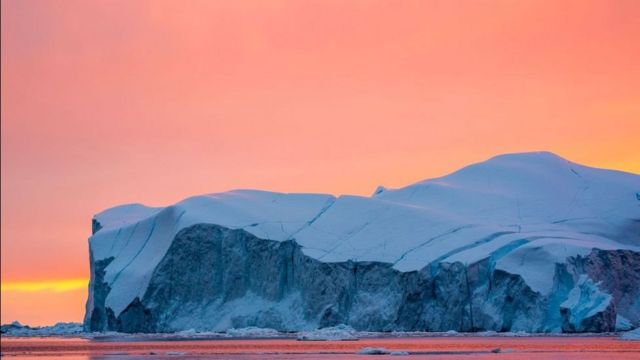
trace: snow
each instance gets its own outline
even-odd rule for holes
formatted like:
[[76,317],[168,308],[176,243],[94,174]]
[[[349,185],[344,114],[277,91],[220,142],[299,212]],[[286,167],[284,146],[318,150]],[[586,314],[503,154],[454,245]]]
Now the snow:
[[306,332],[302,332],[298,334],[297,339],[307,341],[326,341],[349,340],[357,340],[358,338],[354,329],[349,326],[343,324],[333,327],[328,327],[316,330]]
[[101,230],[106,231],[123,227],[129,224],[132,224],[154,215],[158,213],[162,208],[147,207],[147,206],[140,204],[126,204],[112,208],[95,215],[94,218],[101,224]]
[[626,332],[622,334],[621,339],[628,340],[640,340],[640,328],[636,328],[636,329],[629,331]]
[[161,260],[178,231],[198,223],[209,223],[246,231],[261,238],[279,241],[294,240],[303,247],[303,254],[325,262],[358,261],[377,261],[391,263],[395,269],[405,272],[418,270],[433,262],[460,262],[469,264],[490,256],[496,268],[521,276],[533,290],[547,295],[552,289],[555,263],[564,261],[568,256],[585,255],[594,248],[640,250],[640,238],[633,224],[640,216],[640,203],[636,195],[640,188],[640,175],[592,168],[573,163],[547,152],[499,155],[487,161],[469,166],[444,177],[422,181],[400,189],[378,188],[371,197],[345,195],[337,197],[325,194],[290,194],[251,190],[240,190],[192,197],[165,208],[152,208],[141,205],[126,205],[107,210],[94,217],[103,226],[90,239],[93,261],[114,257],[106,269],[105,280],[111,288],[105,303],[118,315],[136,296],[143,297],[154,269]]

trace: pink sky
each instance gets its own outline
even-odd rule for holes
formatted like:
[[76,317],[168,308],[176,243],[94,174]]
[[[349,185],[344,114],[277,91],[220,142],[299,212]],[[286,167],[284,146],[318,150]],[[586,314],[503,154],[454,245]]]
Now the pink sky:
[[500,153],[545,149],[584,164],[640,173],[640,1],[342,1],[198,1],[2,0],[2,314],[2,323],[15,319],[36,324],[81,319],[86,290],[9,290],[5,284],[88,278],[88,240],[92,215],[112,205],[133,202],[164,206],[190,195],[240,188],[255,188],[280,191],[370,195],[377,185],[399,187],[424,178],[435,177]]

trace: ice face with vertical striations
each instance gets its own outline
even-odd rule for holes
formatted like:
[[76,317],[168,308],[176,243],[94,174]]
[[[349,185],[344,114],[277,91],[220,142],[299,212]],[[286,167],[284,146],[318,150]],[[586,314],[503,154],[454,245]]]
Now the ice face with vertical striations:
[[205,331],[254,326],[294,331],[346,324],[358,330],[474,331],[478,330],[552,332],[611,331],[617,323],[640,325],[640,175],[580,166],[548,152],[501,155],[447,175],[398,189],[378,188],[371,197],[275,193],[248,189],[192,197],[165,208],[125,205],[106,210],[93,218],[94,233],[90,239],[91,281],[84,327],[90,330],[116,330],[128,332],[162,332],[192,329]]

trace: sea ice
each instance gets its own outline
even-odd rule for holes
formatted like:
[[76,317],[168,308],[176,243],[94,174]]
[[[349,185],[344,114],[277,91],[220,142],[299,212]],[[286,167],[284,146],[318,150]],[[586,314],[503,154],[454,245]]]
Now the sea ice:
[[298,340],[313,341],[323,341],[346,340],[355,340],[359,338],[356,335],[356,331],[349,326],[343,324],[333,327],[328,327],[312,331],[302,332],[298,334],[297,338]]
[[391,351],[383,347],[364,347],[358,351],[358,354],[365,355],[386,355],[391,353]]

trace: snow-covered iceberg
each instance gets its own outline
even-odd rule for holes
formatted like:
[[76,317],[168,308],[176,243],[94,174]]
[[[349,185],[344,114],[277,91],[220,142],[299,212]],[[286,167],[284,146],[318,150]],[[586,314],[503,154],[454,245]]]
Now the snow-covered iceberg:
[[93,218],[93,234],[90,239],[91,282],[84,324],[86,331],[114,330],[124,332],[223,331],[234,328],[258,327],[287,331],[302,331],[345,324],[359,331],[493,331],[568,332],[612,331],[621,320],[634,327],[640,325],[640,175],[581,166],[547,152],[500,155],[440,178],[428,180],[395,190],[379,187],[371,197],[317,194],[291,194],[246,190],[191,197],[163,209],[130,204],[106,210]]
[[50,326],[34,327],[26,325],[23,325],[17,321],[15,321],[9,324],[4,324],[0,326],[0,332],[2,336],[25,337],[43,337],[66,336],[77,336],[84,335],[83,328],[83,324],[71,322],[60,322]]

